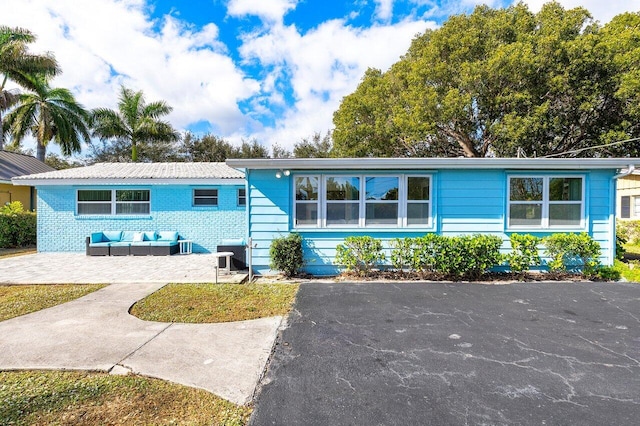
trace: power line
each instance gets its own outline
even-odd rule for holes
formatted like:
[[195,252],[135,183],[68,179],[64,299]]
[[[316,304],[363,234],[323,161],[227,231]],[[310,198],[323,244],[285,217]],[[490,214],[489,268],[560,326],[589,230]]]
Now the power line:
[[547,158],[565,155],[568,154],[573,154],[593,149],[602,148],[610,146],[617,145],[629,142],[640,141],[640,137],[624,140],[601,145],[577,149],[548,155],[539,158]]

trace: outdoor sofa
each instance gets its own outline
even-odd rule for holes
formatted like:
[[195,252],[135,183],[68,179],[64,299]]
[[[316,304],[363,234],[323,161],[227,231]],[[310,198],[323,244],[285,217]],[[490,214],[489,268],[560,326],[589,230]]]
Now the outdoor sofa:
[[103,231],[92,233],[86,240],[86,254],[93,256],[109,256],[148,255],[159,256],[166,255],[172,255],[179,252],[179,237],[178,232],[172,231]]

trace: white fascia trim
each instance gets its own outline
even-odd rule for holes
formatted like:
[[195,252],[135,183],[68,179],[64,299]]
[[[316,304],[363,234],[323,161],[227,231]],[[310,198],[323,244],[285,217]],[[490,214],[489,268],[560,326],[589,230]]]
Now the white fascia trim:
[[404,170],[455,169],[503,169],[526,170],[550,170],[554,169],[575,170],[604,169],[626,169],[630,164],[640,166],[640,158],[608,158],[604,159],[584,158],[561,159],[555,158],[536,158],[532,159],[520,158],[324,158],[322,159],[230,159],[226,161],[226,165],[239,169],[279,169],[302,170],[347,170],[370,169]]
[[14,185],[37,186],[121,186],[142,185],[146,186],[159,185],[199,185],[203,186],[220,185],[245,185],[245,180],[241,178],[231,178],[227,179],[221,178],[215,178],[209,179],[205,178],[199,179],[194,179],[189,179],[30,179],[12,180]]

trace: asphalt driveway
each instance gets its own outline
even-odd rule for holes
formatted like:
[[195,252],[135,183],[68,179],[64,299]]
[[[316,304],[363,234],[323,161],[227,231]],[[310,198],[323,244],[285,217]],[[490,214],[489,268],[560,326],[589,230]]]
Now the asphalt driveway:
[[640,416],[640,285],[627,283],[527,283],[510,285],[389,283],[328,284],[311,283],[302,285],[288,326],[281,334],[256,404],[252,425],[460,425],[464,424],[517,425],[636,425]]

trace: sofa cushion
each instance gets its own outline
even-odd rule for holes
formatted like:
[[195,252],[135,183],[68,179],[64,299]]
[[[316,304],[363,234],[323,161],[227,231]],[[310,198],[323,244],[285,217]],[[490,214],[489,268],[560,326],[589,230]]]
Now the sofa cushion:
[[157,239],[156,232],[154,231],[145,231],[144,234],[144,240],[142,241],[154,241]]
[[137,232],[131,231],[123,231],[122,234],[120,241],[125,242],[132,242],[136,233]]
[[114,243],[108,242],[93,242],[88,245],[91,247],[109,247],[109,246]]
[[135,243],[144,241],[144,233],[142,232],[135,232],[132,239],[132,242],[136,242]]
[[130,246],[131,244],[131,242],[129,241],[123,241],[119,242],[112,242],[108,243],[110,247],[118,246],[122,246],[122,247],[126,246]]
[[158,234],[158,238],[156,238],[160,241],[177,241],[179,236],[177,231],[159,231]]
[[102,232],[103,236],[103,241],[112,242],[116,242],[121,240],[122,232],[123,231],[104,231]]

